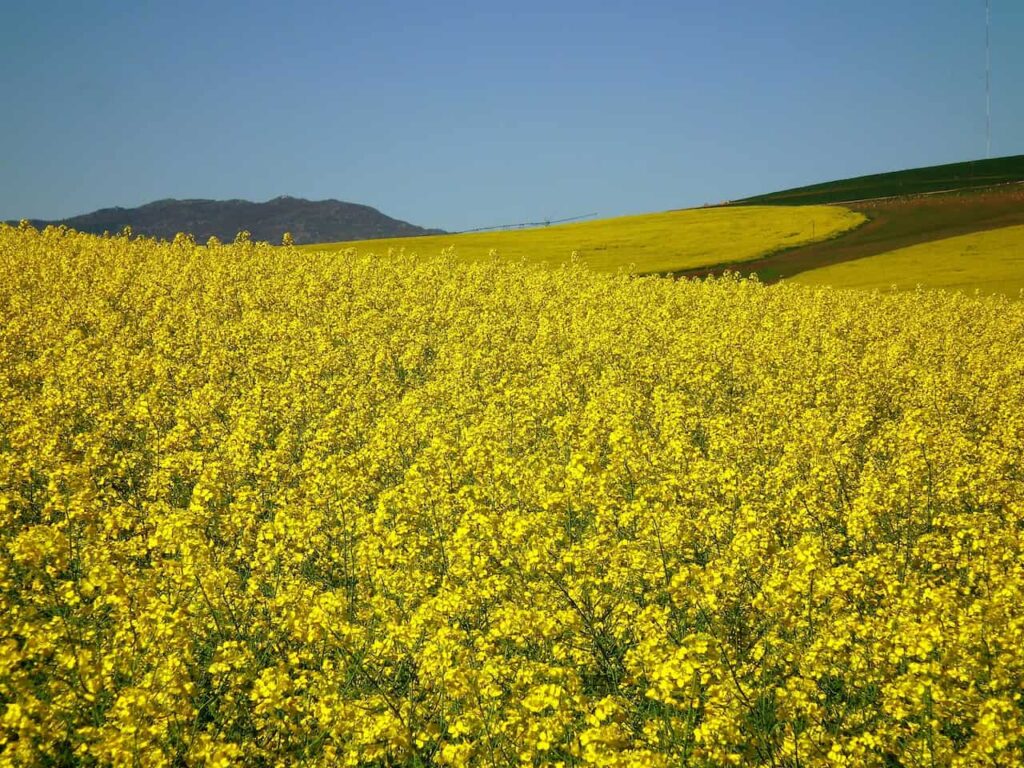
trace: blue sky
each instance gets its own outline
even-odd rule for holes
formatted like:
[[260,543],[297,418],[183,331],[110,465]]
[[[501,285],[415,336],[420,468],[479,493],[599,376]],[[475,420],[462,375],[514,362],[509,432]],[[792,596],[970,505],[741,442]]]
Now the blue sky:
[[[419,225],[457,229],[593,213],[615,215],[688,206],[846,176],[984,157],[984,0],[862,0],[858,2],[723,0],[656,2],[407,2],[66,2],[7,0],[0,25],[0,84],[5,105],[0,123],[0,218],[57,218],[112,205],[132,206],[167,197],[268,199],[281,194],[362,202]],[[1024,1],[992,0],[993,156],[1024,152]]]

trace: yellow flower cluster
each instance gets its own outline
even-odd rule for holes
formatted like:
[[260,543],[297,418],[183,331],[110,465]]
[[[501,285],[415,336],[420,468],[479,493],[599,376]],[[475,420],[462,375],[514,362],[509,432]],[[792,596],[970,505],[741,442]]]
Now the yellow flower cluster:
[[724,279],[697,283],[485,261],[313,252],[240,240],[231,245],[92,236],[0,226],[0,765],[250,766],[1013,766],[1024,754],[1024,303],[937,293],[872,294]]

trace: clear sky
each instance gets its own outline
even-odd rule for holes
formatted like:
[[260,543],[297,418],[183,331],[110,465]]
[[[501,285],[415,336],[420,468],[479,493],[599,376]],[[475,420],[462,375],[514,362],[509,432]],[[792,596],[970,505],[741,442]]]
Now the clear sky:
[[[0,11],[0,218],[58,218],[113,205],[132,206],[167,197],[268,199],[281,194],[362,202],[419,225],[458,229],[594,213],[613,215],[696,205],[835,178],[985,156],[985,0],[725,0],[649,2],[535,1],[194,2],[5,0]],[[992,156],[1024,153],[1024,0],[992,0]]]

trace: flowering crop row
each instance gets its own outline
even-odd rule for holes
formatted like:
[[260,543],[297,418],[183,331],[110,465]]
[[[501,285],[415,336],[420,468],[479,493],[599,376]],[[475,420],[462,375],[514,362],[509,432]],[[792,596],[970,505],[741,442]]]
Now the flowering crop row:
[[930,241],[871,256],[812,269],[795,276],[795,281],[805,284],[860,288],[887,289],[893,286],[906,290],[921,284],[928,287],[989,294],[1000,293],[1013,298],[1024,298],[1024,225],[1015,225]]
[[568,261],[574,251],[580,264],[596,271],[616,272],[624,267],[637,274],[668,273],[755,260],[770,253],[837,237],[867,221],[865,215],[836,205],[809,206],[725,206],[641,214],[519,230],[479,232],[306,245],[300,247],[311,251],[356,249],[362,251],[410,250],[423,254],[454,248],[457,261],[487,260],[492,250],[498,250],[504,259],[557,266]]
[[813,766],[1012,766],[1024,762],[1024,303],[938,293],[870,294],[728,279],[693,282],[596,274],[577,266],[549,269],[500,262],[302,251],[240,241],[227,245],[91,237],[62,230],[0,227],[0,765]]

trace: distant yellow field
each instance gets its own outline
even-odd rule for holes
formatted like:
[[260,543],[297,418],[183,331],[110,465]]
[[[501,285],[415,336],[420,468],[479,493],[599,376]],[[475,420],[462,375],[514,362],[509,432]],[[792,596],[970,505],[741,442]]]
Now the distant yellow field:
[[926,287],[1002,294],[1017,297],[1024,288],[1024,226],[1013,226],[925,243],[870,257],[808,271],[793,278],[794,282],[849,288],[913,289],[918,285]]
[[752,260],[773,251],[831,237],[862,224],[865,216],[837,206],[774,207],[751,206],[684,210],[622,217],[524,230],[374,240],[304,246],[316,250],[353,247],[360,251],[400,249],[426,256],[453,245],[458,258],[472,261],[486,257],[493,248],[505,259],[555,264],[568,261],[576,250],[582,263],[600,272],[628,268],[638,273],[669,272],[711,265]]

